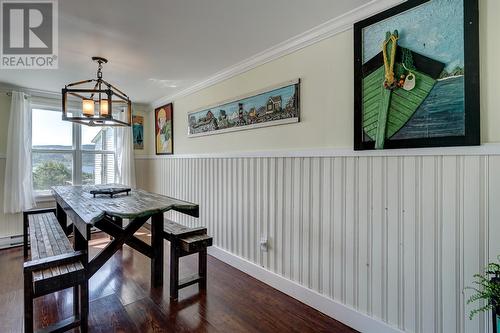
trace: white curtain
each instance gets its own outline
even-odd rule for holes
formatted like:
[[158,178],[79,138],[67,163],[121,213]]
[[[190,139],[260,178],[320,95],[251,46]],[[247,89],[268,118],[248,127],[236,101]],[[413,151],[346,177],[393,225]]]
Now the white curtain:
[[[132,187],[136,187],[135,166],[132,127],[126,127],[118,126],[120,127],[115,127],[116,131],[116,155],[117,177],[117,183],[128,186]],[[119,118],[124,116],[122,112]]]
[[32,161],[31,157],[32,139],[32,117],[29,97],[25,94],[21,92],[12,92],[9,124],[8,131],[6,165],[4,187],[4,213],[18,213],[35,207],[35,202],[32,177]]

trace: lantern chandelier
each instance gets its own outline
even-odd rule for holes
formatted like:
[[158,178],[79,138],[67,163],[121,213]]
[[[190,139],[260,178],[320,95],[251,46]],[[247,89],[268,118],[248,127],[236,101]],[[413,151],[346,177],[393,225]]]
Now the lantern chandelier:
[[91,126],[131,126],[131,101],[127,95],[102,78],[102,72],[103,64],[108,63],[107,59],[100,57],[92,57],[92,60],[98,64],[97,79],[90,79],[68,84],[62,90],[62,119],[64,120]]

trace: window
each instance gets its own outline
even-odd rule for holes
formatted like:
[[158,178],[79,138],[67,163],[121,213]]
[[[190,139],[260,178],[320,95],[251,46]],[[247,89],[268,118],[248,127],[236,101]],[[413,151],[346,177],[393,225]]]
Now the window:
[[60,185],[99,184],[113,183],[115,179],[115,137],[113,128],[107,127],[90,127],[62,121],[60,111],[38,108],[32,108],[32,156],[34,189],[39,194],[47,193],[52,186]]
[[114,150],[115,146],[114,133],[113,129],[109,127],[91,127],[80,125],[81,127],[82,138],[81,143],[82,151],[81,160],[82,184],[104,184],[114,182],[115,174],[115,167],[114,163],[115,159]]

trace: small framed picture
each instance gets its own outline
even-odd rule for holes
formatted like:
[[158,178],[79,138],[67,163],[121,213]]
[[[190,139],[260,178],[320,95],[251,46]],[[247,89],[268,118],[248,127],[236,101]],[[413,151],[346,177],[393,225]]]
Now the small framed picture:
[[156,155],[169,155],[173,154],[173,103],[168,104],[155,109],[155,139]]
[[134,115],[132,118],[133,133],[133,137],[134,149],[139,150],[143,150],[144,148],[144,142],[143,137],[144,139],[143,131],[144,117],[142,116]]

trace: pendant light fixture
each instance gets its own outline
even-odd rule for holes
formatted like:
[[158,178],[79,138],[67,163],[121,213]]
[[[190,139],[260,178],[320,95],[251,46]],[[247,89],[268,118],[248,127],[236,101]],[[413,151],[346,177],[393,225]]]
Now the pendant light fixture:
[[131,105],[131,101],[127,95],[102,78],[102,72],[103,64],[108,63],[107,59],[100,57],[92,57],[92,60],[98,64],[97,77],[98,78],[80,81],[66,85],[62,90],[62,119],[68,121],[74,122],[90,126],[131,126],[132,116]]

